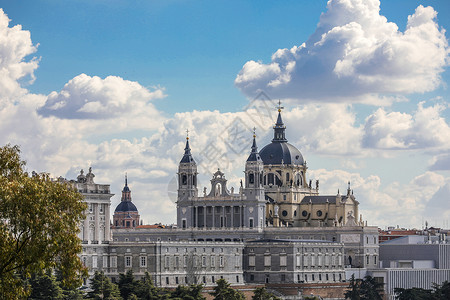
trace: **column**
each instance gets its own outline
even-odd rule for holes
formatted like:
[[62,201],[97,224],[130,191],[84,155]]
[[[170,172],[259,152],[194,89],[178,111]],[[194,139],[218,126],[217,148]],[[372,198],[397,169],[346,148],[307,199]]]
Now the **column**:
[[226,227],[226,223],[225,220],[226,222],[225,213],[225,206],[222,206],[222,214],[223,222],[222,226],[223,225],[222,227]]
[[215,206],[212,206],[212,228],[215,228]]
[[231,206],[231,228],[234,228],[234,206]]
[[195,226],[196,228],[200,227],[198,225],[198,206],[196,206],[194,207],[195,211]]
[[206,227],[207,223],[206,224],[207,219],[206,217],[207,213],[206,208],[208,207],[204,206],[203,205],[204,220],[204,226],[203,226],[206,230],[207,225]]
[[108,203],[104,205],[106,206],[105,210],[105,240],[109,241],[111,240],[110,227],[110,204]]
[[83,235],[84,235],[83,239],[84,241],[88,241],[89,239],[89,212],[87,209],[86,214],[86,219],[85,217],[84,222]]
[[96,241],[100,241],[99,232],[99,203],[95,203],[94,206],[95,223],[94,234],[94,238]]

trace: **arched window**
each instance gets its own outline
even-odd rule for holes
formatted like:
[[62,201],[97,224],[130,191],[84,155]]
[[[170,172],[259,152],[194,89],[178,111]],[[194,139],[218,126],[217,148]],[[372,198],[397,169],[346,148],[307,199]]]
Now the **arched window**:
[[182,185],[187,185],[187,177],[184,173],[182,176]]
[[251,173],[249,175],[249,182],[250,184],[254,184],[255,179],[254,181],[254,175],[255,174]]
[[269,186],[271,183],[273,186],[274,182],[274,175],[273,173],[269,173],[268,176],[268,182]]

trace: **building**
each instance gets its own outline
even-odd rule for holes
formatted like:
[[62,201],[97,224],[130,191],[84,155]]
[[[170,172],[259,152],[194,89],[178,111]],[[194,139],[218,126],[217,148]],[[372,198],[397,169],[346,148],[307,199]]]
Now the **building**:
[[112,228],[136,228],[139,224],[140,216],[136,207],[132,202],[131,194],[131,190],[128,186],[127,174],[125,177],[125,185],[122,191],[121,201],[115,210],[113,217],[113,224]]
[[[312,187],[312,182],[307,180],[307,167],[300,150],[287,142],[286,131],[279,106],[273,141],[259,152],[254,134],[249,155],[244,166],[244,177],[238,189],[229,186],[225,174],[219,169],[212,175],[209,191],[205,188],[199,193],[197,182],[198,171],[188,136],[178,170],[177,227],[139,225],[139,213],[131,198],[131,191],[126,177],[121,200],[114,213],[111,238],[104,228],[111,221],[102,213],[110,203],[109,185],[94,185],[92,172],[89,183],[80,176],[74,184],[79,185],[88,203],[95,204],[83,225],[83,234],[88,227],[93,229],[92,239],[87,241],[82,256],[91,273],[100,269],[114,280],[120,273],[131,270],[139,277],[149,272],[158,286],[174,286],[191,281],[213,286],[214,281],[222,277],[234,285],[257,283],[336,284],[345,280],[345,268],[376,268],[379,262],[378,228],[364,224],[361,217],[358,221],[358,203],[349,184],[346,195],[319,195],[319,181]],[[105,243],[103,249],[93,246]],[[100,244],[99,237],[105,235]]]

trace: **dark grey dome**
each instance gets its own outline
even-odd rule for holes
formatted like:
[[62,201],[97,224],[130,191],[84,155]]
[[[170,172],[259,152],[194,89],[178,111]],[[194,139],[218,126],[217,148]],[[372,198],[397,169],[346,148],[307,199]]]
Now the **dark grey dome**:
[[130,201],[123,201],[116,207],[115,212],[123,212],[138,211],[135,205]]
[[304,161],[303,157],[300,151],[294,146],[286,142],[280,142],[274,141],[263,148],[259,153],[263,161],[264,165],[278,165],[284,163],[284,164],[303,165]]

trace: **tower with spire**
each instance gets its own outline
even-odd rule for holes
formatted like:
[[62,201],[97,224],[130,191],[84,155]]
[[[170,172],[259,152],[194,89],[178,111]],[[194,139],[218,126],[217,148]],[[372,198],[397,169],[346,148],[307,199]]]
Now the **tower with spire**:
[[130,188],[128,186],[128,181],[127,174],[125,174],[125,184],[122,193],[121,201],[115,210],[113,217],[113,228],[135,228],[139,226],[140,216],[136,206],[132,203],[131,192]]

